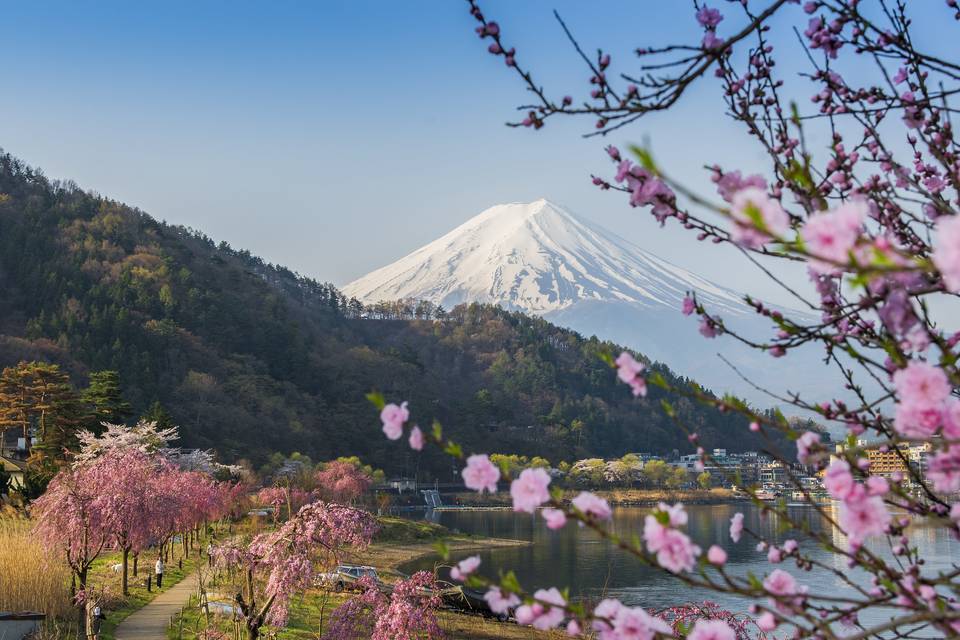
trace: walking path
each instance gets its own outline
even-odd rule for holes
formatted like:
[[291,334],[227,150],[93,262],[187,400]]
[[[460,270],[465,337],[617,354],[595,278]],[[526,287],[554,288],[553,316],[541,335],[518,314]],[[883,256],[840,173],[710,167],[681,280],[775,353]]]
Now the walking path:
[[165,640],[167,636],[167,629],[171,616],[178,614],[189,598],[197,589],[197,576],[194,571],[188,576],[167,590],[159,595],[146,605],[123,620],[117,627],[115,631],[115,640]]

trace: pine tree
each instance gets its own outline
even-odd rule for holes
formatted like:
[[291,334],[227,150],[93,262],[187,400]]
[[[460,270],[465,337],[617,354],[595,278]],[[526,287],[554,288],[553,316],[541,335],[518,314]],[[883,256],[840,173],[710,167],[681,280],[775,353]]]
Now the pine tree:
[[124,399],[121,392],[118,373],[113,370],[91,372],[88,387],[83,391],[82,400],[92,408],[92,421],[91,430],[98,434],[103,430],[102,423],[119,424],[124,424],[133,413],[132,408]]
[[141,421],[152,422],[156,423],[158,429],[164,429],[177,426],[173,418],[164,408],[158,400],[155,400],[141,418]]

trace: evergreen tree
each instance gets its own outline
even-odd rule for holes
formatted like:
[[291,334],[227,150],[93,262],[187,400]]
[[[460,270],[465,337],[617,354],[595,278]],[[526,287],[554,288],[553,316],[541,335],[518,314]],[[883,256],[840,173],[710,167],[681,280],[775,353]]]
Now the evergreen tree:
[[94,371],[90,374],[88,387],[83,391],[82,398],[92,409],[92,432],[99,433],[103,430],[102,423],[119,424],[124,424],[129,417],[133,415],[132,407],[124,399],[121,392],[118,372],[113,370]]
[[178,426],[171,415],[167,412],[158,400],[155,400],[141,417],[141,421],[156,423],[158,429],[164,429]]

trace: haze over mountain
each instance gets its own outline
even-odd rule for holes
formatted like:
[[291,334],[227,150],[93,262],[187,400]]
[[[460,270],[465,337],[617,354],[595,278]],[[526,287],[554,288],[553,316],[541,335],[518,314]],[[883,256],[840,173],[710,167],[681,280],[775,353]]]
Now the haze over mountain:
[[[527,203],[511,203],[491,207],[441,237],[394,262],[343,286],[344,293],[369,304],[380,300],[423,299],[448,307],[467,302],[498,304],[507,309],[536,314],[582,333],[626,344],[717,391],[731,391],[762,405],[770,404],[772,399],[749,385],[716,356],[719,351],[750,379],[768,383],[769,357],[749,349],[727,336],[709,342],[698,334],[696,320],[680,315],[681,301],[688,291],[695,292],[699,300],[729,323],[753,337],[769,336],[773,326],[743,302],[744,296],[664,260],[554,202],[542,199]],[[774,391],[828,392],[836,386],[825,381],[823,364],[799,354],[788,378],[778,381]]]

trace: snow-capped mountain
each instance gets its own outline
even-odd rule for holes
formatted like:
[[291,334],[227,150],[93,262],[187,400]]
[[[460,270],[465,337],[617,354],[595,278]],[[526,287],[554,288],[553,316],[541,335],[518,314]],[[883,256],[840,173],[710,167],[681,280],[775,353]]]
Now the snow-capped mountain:
[[[770,335],[770,323],[756,316],[743,301],[743,295],[720,286],[660,258],[547,199],[499,205],[487,209],[445,235],[393,263],[376,270],[343,287],[343,293],[367,303],[384,300],[427,299],[448,309],[463,302],[493,303],[511,309],[539,315],[559,325],[626,345],[717,391],[732,391],[767,406],[772,401],[744,382],[715,355],[720,352],[751,379],[766,380],[771,358],[743,347],[729,337],[708,341],[697,334],[697,322],[680,314],[681,301],[688,291],[696,292],[699,300],[731,324],[754,336]],[[823,383],[823,366],[791,366],[792,377],[774,390],[812,391]]]

